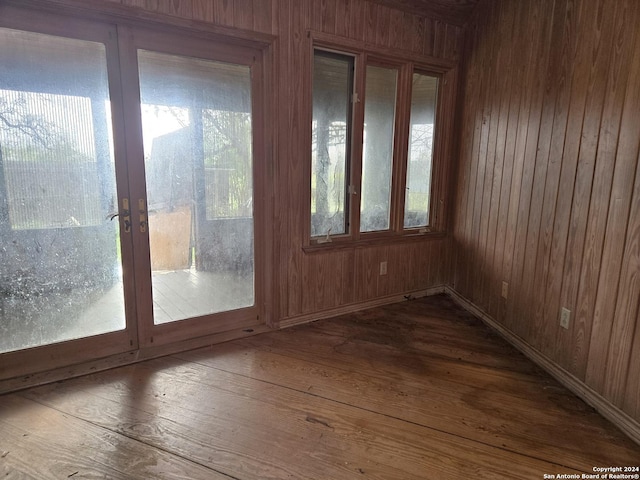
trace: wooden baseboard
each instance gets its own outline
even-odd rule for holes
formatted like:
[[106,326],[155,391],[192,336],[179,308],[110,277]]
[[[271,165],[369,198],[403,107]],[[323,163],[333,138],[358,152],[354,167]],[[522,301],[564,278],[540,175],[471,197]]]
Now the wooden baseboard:
[[573,375],[557,365],[523,340],[500,324],[488,314],[464,297],[448,285],[444,290],[456,303],[470,313],[478,317],[488,326],[494,330],[536,364],[546,371],[563,385],[595,409],[604,417],[615,425],[634,441],[640,445],[640,423],[611,403],[605,398]]
[[318,312],[286,318],[282,320],[278,323],[278,328],[286,328],[315,321],[334,317],[374,307],[396,303],[412,298],[418,298],[445,293],[446,286],[442,285],[436,287],[377,298],[373,300],[346,305]]

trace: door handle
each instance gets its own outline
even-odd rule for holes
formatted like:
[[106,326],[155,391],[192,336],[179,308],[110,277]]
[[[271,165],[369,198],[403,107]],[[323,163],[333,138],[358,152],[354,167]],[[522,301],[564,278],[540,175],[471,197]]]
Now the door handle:
[[148,220],[145,203],[145,199],[139,199],[138,203],[139,215],[139,226],[141,234],[147,231]]
[[122,210],[121,214],[125,233],[129,233],[131,230],[131,220],[129,204],[129,198],[122,198]]

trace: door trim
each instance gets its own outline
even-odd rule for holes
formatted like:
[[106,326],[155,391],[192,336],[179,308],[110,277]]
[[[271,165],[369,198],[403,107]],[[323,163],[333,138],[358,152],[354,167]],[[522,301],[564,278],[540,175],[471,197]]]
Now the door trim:
[[254,305],[246,308],[190,318],[159,325],[153,325],[153,303],[148,228],[145,233],[134,228],[132,233],[134,245],[138,336],[140,349],[241,328],[251,327],[266,322],[265,286],[268,282],[267,248],[271,242],[266,220],[272,213],[266,200],[269,174],[266,167],[268,155],[264,130],[265,120],[265,88],[264,69],[265,49],[209,42],[199,38],[188,38],[182,35],[172,35],[164,29],[134,29],[124,26],[118,26],[118,34],[123,75],[127,156],[129,163],[129,188],[134,206],[141,199],[147,199],[144,164],[143,138],[141,120],[138,59],[138,50],[142,50],[247,66],[251,68],[253,183],[254,195],[253,208],[254,230]]
[[[260,205],[261,211],[254,211],[255,245],[255,305],[250,314],[241,310],[207,316],[177,322],[174,329],[171,324],[159,325],[150,330],[141,327],[144,317],[136,300],[144,291],[144,283],[150,289],[150,279],[140,276],[135,266],[149,249],[139,245],[147,240],[137,233],[122,241],[122,263],[125,294],[126,330],[0,354],[0,392],[72,376],[214,343],[267,331],[272,316],[270,296],[275,294],[272,278],[273,249],[273,185],[271,128],[266,120],[274,107],[273,99],[267,95],[273,82],[273,36],[227,28],[214,28],[210,25],[165,18],[161,15],[128,16],[129,8],[122,6],[98,6],[72,0],[8,0],[0,5],[0,26],[66,37],[106,42],[111,42],[107,52],[109,86],[119,200],[129,198],[132,205],[137,205],[137,198],[146,198],[144,188],[131,189],[131,181],[120,181],[124,177],[141,174],[140,166],[130,161],[131,155],[142,151],[142,132],[137,128],[131,129],[131,113],[139,117],[139,103],[133,106],[125,101],[131,98],[131,89],[137,90],[137,68],[132,69],[131,51],[135,52],[132,32],[146,32],[150,39],[182,38],[176,45],[185,45],[184,34],[193,38],[186,43],[200,44],[199,51],[216,52],[222,56],[231,49],[251,52],[252,70],[252,84],[254,179],[254,205]],[[212,327],[204,330],[196,324],[209,321]],[[134,84],[126,81],[131,75],[136,77]],[[157,50],[154,45],[148,45],[147,50]],[[121,223],[121,239],[126,234]],[[233,58],[226,57],[229,62],[234,63]]]

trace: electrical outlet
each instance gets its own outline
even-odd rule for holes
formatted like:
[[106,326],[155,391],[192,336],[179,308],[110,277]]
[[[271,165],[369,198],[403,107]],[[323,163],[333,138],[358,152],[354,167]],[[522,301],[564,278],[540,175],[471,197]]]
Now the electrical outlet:
[[570,317],[571,311],[568,309],[563,307],[561,310],[560,321],[560,326],[565,329],[568,329],[570,324]]
[[383,261],[381,262],[380,263],[380,275],[387,275],[387,261]]
[[501,296],[505,299],[509,298],[508,297],[508,293],[509,285],[507,282],[503,281],[502,284],[502,289]]

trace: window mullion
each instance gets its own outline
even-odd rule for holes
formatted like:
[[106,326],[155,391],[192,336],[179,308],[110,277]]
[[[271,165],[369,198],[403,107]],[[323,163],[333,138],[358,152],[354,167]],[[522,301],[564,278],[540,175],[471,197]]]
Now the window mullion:
[[412,64],[405,64],[400,68],[398,84],[397,108],[395,129],[394,148],[394,157],[392,187],[391,220],[391,229],[396,232],[400,233],[403,229],[404,208],[405,198],[409,135],[409,129],[411,105],[411,93],[413,66]]
[[349,204],[350,232],[354,239],[360,238],[360,209],[362,182],[362,161],[364,124],[365,84],[366,60],[365,55],[357,55],[355,61],[353,84],[352,113],[352,129],[351,166],[350,183],[352,192],[349,196]]

